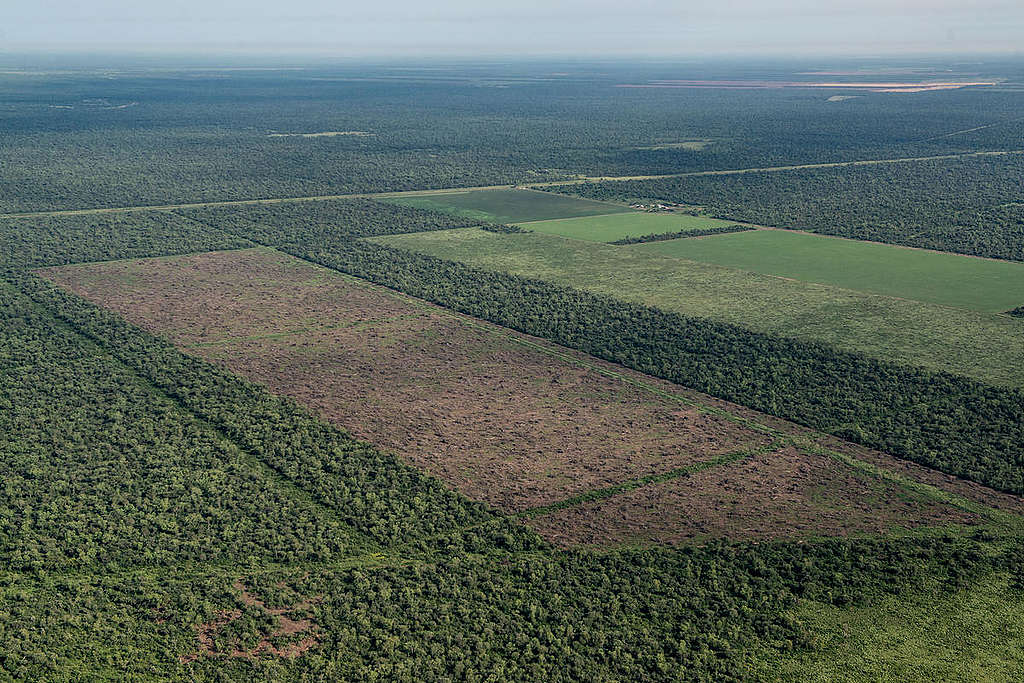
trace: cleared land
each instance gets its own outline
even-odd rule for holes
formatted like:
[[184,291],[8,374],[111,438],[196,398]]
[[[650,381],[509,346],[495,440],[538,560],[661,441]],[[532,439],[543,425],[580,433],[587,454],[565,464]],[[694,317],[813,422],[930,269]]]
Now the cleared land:
[[578,505],[531,519],[530,523],[538,532],[564,546],[620,544],[681,543],[710,538],[768,539],[783,536],[843,536],[851,534],[883,534],[895,528],[979,523],[978,516],[911,492],[894,483],[857,471],[827,456],[809,454],[790,447],[756,456],[735,463],[707,469],[662,483],[642,487],[602,500]]
[[[627,537],[618,519],[593,520],[592,515],[621,517],[633,498],[653,496],[644,513],[650,519],[675,520],[690,516],[724,535],[758,536],[721,517],[720,500],[731,496],[754,508],[751,517],[772,509],[775,515],[763,521],[764,536],[802,536],[981,522],[985,504],[943,502],[961,500],[955,493],[920,493],[862,467],[853,469],[837,457],[820,457],[817,469],[803,464],[808,456],[780,449],[777,419],[765,425],[749,422],[750,411],[725,412],[711,399],[695,403],[693,392],[438,309],[364,284],[266,248],[175,257],[99,263],[48,269],[42,274],[186,349],[293,398],[363,438],[390,449],[468,495],[511,512],[553,505],[570,515],[564,501],[621,486],[593,512],[558,522],[557,513],[535,518],[534,525],[556,542],[599,543],[594,527],[609,530],[603,542],[622,543]],[[686,532],[679,523],[652,525],[641,538],[651,542],[673,542]],[[780,490],[794,500],[812,500],[793,516],[784,514],[790,499],[771,501]],[[675,485],[699,489],[684,497],[658,493]],[[737,472],[744,472],[742,491],[736,489]]]
[[524,228],[536,232],[557,235],[574,239],[598,242],[610,242],[628,237],[638,237],[652,234],[699,230],[731,225],[736,223],[724,220],[678,213],[654,213],[630,212],[596,216],[591,216],[519,223]]
[[47,272],[49,277],[154,332],[163,334],[192,353],[208,358],[313,408],[363,439],[392,450],[470,496],[512,512],[543,505],[624,480],[669,472],[721,454],[769,443],[768,436],[590,370],[552,360],[550,356],[462,322],[438,310],[424,309],[274,251],[251,250],[186,257],[97,264]]
[[1000,313],[1024,304],[1024,264],[830,237],[786,230],[758,230],[696,239],[682,239],[642,244],[629,247],[641,251],[714,264],[760,273],[874,293],[992,313]]
[[1024,320],[1008,316],[988,314],[786,279],[670,257],[633,248],[598,244],[535,233],[499,235],[474,228],[373,238],[375,242],[416,251],[481,267],[550,281],[693,316],[706,317],[777,335],[822,342],[875,357],[962,375],[997,384],[1024,387]]
[[420,196],[406,196],[388,199],[394,203],[419,208],[446,212],[487,222],[504,223],[515,223],[617,213],[633,212],[630,208],[622,205],[522,189],[484,189],[468,191],[456,191],[449,193],[432,193]]

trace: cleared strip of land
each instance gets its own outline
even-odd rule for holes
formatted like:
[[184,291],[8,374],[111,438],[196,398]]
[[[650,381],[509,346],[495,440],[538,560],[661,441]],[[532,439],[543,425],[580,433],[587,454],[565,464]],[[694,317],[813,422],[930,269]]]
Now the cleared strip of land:
[[635,213],[629,208],[621,204],[580,198],[526,189],[490,189],[391,198],[386,201],[411,207],[445,212],[483,222],[502,223],[518,223],[530,221],[548,220],[619,213]]

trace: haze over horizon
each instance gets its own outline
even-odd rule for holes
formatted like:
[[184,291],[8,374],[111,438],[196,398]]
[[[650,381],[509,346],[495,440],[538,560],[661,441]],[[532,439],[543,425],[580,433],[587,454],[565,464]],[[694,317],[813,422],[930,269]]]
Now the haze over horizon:
[[263,0],[183,0],[174,4],[152,5],[123,0],[98,0],[85,4],[64,0],[46,0],[35,3],[17,3],[0,9],[0,52],[37,51],[165,52],[317,55],[340,57],[515,55],[530,56],[721,56],[751,54],[797,56],[819,54],[852,55],[945,53],[1021,55],[1020,36],[1024,34],[1024,4],[1007,0],[982,0],[967,3],[954,0],[858,0],[823,4],[814,0],[701,0],[686,3],[646,0],[624,3],[607,0],[548,2],[533,0],[488,7],[468,0],[442,0],[427,6],[407,0],[393,0],[358,6],[321,0],[298,0],[285,4]]

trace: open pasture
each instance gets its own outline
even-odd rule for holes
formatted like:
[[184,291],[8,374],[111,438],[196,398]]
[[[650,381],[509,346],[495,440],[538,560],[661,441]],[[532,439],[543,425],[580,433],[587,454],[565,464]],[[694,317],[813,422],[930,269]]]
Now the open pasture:
[[424,193],[420,196],[405,196],[385,200],[395,204],[449,213],[486,222],[501,223],[516,223],[618,213],[634,212],[624,205],[524,189],[489,189],[481,190]]
[[[764,275],[721,266],[670,257],[631,247],[604,245],[537,233],[500,235],[474,228],[372,238],[378,243],[463,262],[477,267],[540,279],[686,315],[709,318],[777,336],[824,343],[888,361],[958,374],[987,382],[1016,387],[1024,386],[1024,320],[1008,316],[989,314]],[[721,239],[717,236],[696,240],[700,242]]]
[[683,239],[649,243],[630,247],[641,251],[720,265],[775,276],[990,313],[1000,313],[1024,304],[1024,264],[830,237],[801,232],[778,230],[758,230],[714,236],[697,240]]
[[733,222],[701,216],[697,216],[679,213],[659,213],[631,212],[594,216],[587,216],[520,223],[522,227],[531,231],[557,235],[574,239],[598,242],[611,242],[629,237],[637,237],[655,234],[699,230],[734,225]]
[[[717,502],[729,498],[751,507],[748,518],[773,509],[760,536],[805,536],[812,527],[826,534],[979,521],[944,503],[928,500],[919,508],[901,503],[909,493],[873,474],[862,475],[868,483],[837,486],[835,474],[846,466],[826,459],[828,466],[786,466],[773,430],[694,405],[691,391],[576,354],[566,354],[534,340],[387,292],[266,248],[177,257],[79,265],[42,271],[47,277],[149,330],[167,337],[180,347],[294,399],[361,438],[392,451],[470,497],[511,513],[572,503],[561,512],[534,520],[535,527],[554,541],[568,543],[623,542],[638,522],[620,507],[639,495],[646,513],[663,521],[694,517],[690,527],[651,524],[645,542],[673,542],[707,528],[722,536],[760,535],[723,518]],[[600,521],[566,511],[595,492],[622,487],[622,491],[593,508]],[[798,499],[806,488],[830,493],[788,517],[777,493]],[[696,486],[700,495],[661,495],[675,486]],[[869,509],[882,510],[871,525],[856,516]],[[736,488],[739,470],[753,483]]]

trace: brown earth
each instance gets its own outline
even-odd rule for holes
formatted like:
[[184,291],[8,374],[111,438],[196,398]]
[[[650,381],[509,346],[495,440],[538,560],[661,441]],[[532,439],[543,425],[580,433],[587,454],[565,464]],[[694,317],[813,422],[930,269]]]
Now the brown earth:
[[467,495],[511,512],[529,509],[630,479],[668,472],[728,452],[767,444],[772,437],[720,417],[712,416],[613,377],[568,363],[435,309],[419,307],[278,253],[265,250],[247,250],[162,259],[107,263],[48,270],[42,274],[151,331],[164,334],[191,353],[209,359],[317,410],[332,422],[434,474]]
[[[290,607],[268,608],[264,602],[249,592],[246,586],[239,580],[232,585],[240,594],[238,599],[246,606],[259,609],[274,618],[276,625],[270,632],[265,634],[253,648],[246,649],[236,646],[226,651],[217,650],[214,637],[223,628],[243,615],[240,609],[223,610],[217,613],[214,619],[196,626],[196,633],[200,650],[180,657],[182,663],[189,663],[202,657],[256,659],[262,654],[291,659],[301,656],[319,643],[317,625],[309,618],[291,619],[287,615],[297,611],[306,611],[314,600],[302,602]],[[300,634],[310,634],[300,639],[293,638]],[[289,641],[274,645],[282,639]]]
[[534,518],[527,522],[542,535],[562,546],[635,544],[653,542],[675,544],[700,539],[725,537],[758,540],[792,537],[843,536],[854,534],[886,534],[895,529],[912,529],[925,526],[974,525],[982,520],[975,514],[917,495],[881,478],[861,473],[830,457],[808,454],[791,447],[660,483],[641,487],[609,498],[567,508]]

